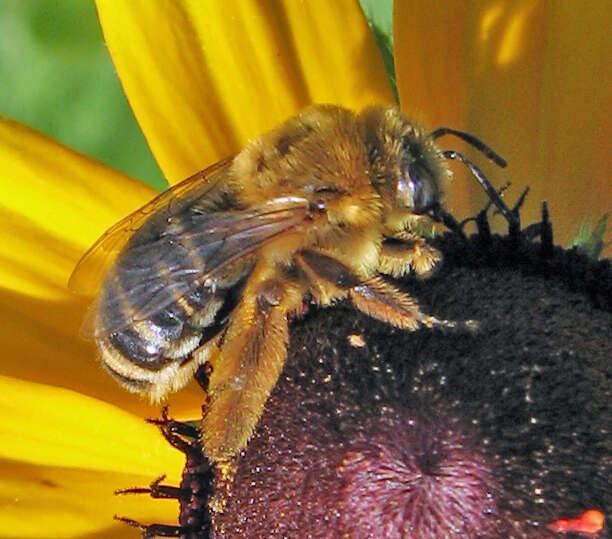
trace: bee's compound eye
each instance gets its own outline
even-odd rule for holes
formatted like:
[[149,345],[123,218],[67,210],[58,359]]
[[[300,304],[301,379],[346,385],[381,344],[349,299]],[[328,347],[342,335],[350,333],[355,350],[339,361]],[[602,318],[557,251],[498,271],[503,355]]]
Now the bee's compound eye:
[[402,187],[410,192],[412,203],[412,208],[414,212],[420,214],[425,213],[437,204],[438,200],[438,192],[437,185],[430,171],[418,161],[410,163],[408,170],[409,179],[407,184]]

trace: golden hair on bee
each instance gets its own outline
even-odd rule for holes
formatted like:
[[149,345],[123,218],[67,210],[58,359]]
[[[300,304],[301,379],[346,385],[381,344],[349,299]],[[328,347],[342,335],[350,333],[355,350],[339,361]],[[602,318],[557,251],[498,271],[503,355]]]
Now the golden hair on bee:
[[288,319],[303,311],[305,300],[324,306],[346,298],[367,315],[404,329],[453,327],[457,324],[422,312],[416,300],[386,281],[385,275],[397,277],[410,273],[427,277],[442,257],[419,233],[419,223],[439,217],[445,186],[450,176],[447,159],[463,160],[488,193],[495,191],[478,168],[455,150],[440,151],[435,141],[440,135],[453,134],[471,143],[500,165],[504,161],[475,137],[446,127],[431,132],[409,120],[396,107],[378,106],[356,113],[334,105],[314,105],[257,139],[236,155],[198,173],[164,193],[111,228],[84,256],[70,279],[73,290],[90,289],[89,275],[105,275],[84,327],[85,334],[96,340],[104,368],[129,390],[158,401],[187,383],[202,364],[208,365],[207,408],[201,426],[203,445],[209,459],[225,463],[247,444],[282,369],[288,345]]

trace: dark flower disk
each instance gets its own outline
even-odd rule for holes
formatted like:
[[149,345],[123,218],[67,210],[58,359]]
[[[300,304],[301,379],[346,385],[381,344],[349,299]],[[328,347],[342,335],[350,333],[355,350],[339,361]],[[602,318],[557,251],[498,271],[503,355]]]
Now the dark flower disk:
[[[287,364],[269,400],[254,437],[239,458],[236,479],[223,513],[213,515],[208,532],[205,518],[199,530],[184,528],[184,537],[425,537],[556,537],[546,526],[562,517],[576,516],[592,508],[608,516],[612,501],[612,439],[612,368],[612,272],[609,261],[595,262],[575,253],[522,239],[492,236],[483,232],[466,240],[451,232],[436,240],[445,257],[438,273],[426,281],[407,280],[400,284],[416,297],[425,311],[454,321],[477,320],[479,330],[405,332],[362,315],[345,302],[331,309],[313,309],[293,324]],[[187,524],[185,508],[181,522]]]

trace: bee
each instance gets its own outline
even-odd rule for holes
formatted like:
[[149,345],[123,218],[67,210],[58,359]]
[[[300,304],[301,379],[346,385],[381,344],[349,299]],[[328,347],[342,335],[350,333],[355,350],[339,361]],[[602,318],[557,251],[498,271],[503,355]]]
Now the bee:
[[203,447],[212,461],[228,461],[247,444],[285,362],[289,338],[288,321],[303,310],[308,301],[324,307],[348,298],[357,309],[374,318],[406,330],[454,325],[422,311],[415,299],[389,282],[384,276],[400,277],[411,272],[423,278],[432,273],[442,256],[419,232],[423,220],[439,219],[445,186],[451,175],[446,160],[459,159],[465,163],[488,192],[496,193],[478,167],[454,150],[441,151],[436,144],[437,137],[450,133],[466,140],[503,167],[505,161],[472,135],[446,127],[431,132],[406,118],[396,107],[374,106],[357,113],[333,105],[314,105],[251,143],[239,153],[195,174],[162,194],[108,230],[82,258],[71,277],[70,288],[82,292],[99,286],[99,293],[84,324],[84,334],[96,341],[104,368],[127,389],[157,402],[184,386],[202,364],[209,372],[206,409],[201,424]]

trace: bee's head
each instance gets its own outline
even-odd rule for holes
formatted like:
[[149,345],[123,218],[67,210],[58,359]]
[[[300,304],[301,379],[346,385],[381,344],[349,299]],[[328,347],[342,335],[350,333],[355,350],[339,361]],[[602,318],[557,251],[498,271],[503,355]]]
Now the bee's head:
[[441,193],[441,184],[447,173],[446,169],[438,170],[435,161],[436,156],[427,156],[427,150],[421,142],[407,134],[401,138],[401,145],[398,156],[400,172],[395,179],[394,186],[395,195],[394,202],[401,209],[407,209],[417,214],[424,214],[430,211],[438,205]]
[[367,109],[361,115],[364,128],[364,139],[367,147],[371,182],[380,194],[388,210],[395,212],[420,215],[432,212],[440,203],[445,183],[450,175],[443,156],[427,132],[421,127],[405,118],[395,107],[376,107]]
[[480,169],[461,154],[453,150],[440,151],[435,141],[438,137],[448,134],[458,136],[482,152],[497,164],[503,167],[507,164],[501,157],[474,136],[451,128],[442,127],[430,132],[416,123],[409,120],[395,107],[378,106],[366,109],[360,115],[364,139],[368,153],[369,171],[371,183],[380,195],[386,208],[388,224],[399,227],[408,217],[423,215],[435,216],[443,200],[444,188],[451,174],[447,164],[447,159],[457,159],[463,162],[470,170],[472,174],[498,206],[503,206],[498,195]]

